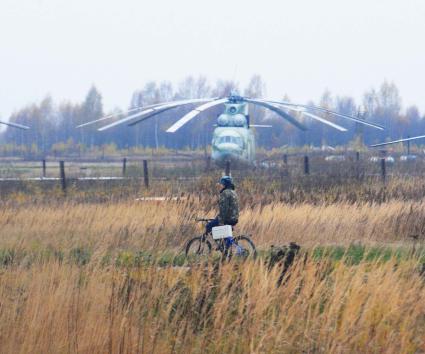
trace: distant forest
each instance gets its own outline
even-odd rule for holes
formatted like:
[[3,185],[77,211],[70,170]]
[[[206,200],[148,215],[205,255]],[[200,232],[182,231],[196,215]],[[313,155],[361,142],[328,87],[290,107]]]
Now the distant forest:
[[[79,124],[99,118],[107,114],[116,113],[116,119],[124,117],[123,111],[105,112],[102,101],[102,95],[94,85],[89,90],[83,102],[68,102],[54,103],[51,97],[47,97],[40,102],[29,105],[12,114],[10,121],[27,125],[32,128],[28,132],[8,127],[0,136],[2,147],[8,146],[10,150],[20,147],[25,147],[39,153],[45,153],[60,148],[65,150],[93,148],[97,146],[112,145],[119,149],[135,147],[163,147],[173,149],[200,148],[210,144],[216,116],[223,110],[220,106],[204,112],[200,118],[189,123],[173,135],[164,131],[193,107],[188,107],[171,110],[132,127],[124,125],[102,132],[97,131],[98,126],[91,126],[81,129],[74,128]],[[287,123],[274,113],[254,106],[250,107],[251,120],[255,123],[271,124],[273,128],[256,130],[257,145],[269,149],[284,146],[325,145],[338,146],[352,143],[365,144],[417,134],[425,134],[425,120],[415,105],[402,109],[402,101],[398,89],[394,83],[384,81],[379,88],[365,92],[361,102],[357,102],[351,97],[337,96],[326,90],[318,102],[300,102],[307,104],[315,104],[338,112],[363,118],[384,125],[387,129],[383,132],[338,118],[326,117],[350,129],[347,133],[342,133],[310,119],[300,118],[309,128],[308,132],[303,132]],[[240,88],[237,82],[220,80],[213,85],[204,77],[188,77],[175,87],[169,82],[149,82],[130,97],[128,109],[145,106],[151,104],[181,99],[211,97],[227,95],[234,90],[250,97],[266,97],[265,83],[260,76],[254,75],[246,88]],[[291,100],[288,96],[282,94],[282,99]]]

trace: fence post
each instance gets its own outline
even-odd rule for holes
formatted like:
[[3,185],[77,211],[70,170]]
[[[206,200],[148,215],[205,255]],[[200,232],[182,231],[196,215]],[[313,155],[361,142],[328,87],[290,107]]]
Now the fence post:
[[[411,148],[410,141],[411,140],[407,141],[407,155],[410,155],[411,153]],[[408,136],[408,140],[410,137],[411,136]]]
[[44,158],[42,161],[42,175],[44,179],[46,176],[46,161]]
[[359,180],[360,178],[360,152],[357,151],[356,154],[356,160],[355,169],[356,179]]
[[60,173],[61,185],[63,193],[66,194],[66,184],[65,167],[65,163],[64,161],[60,161]]
[[127,158],[123,158],[122,174],[123,178],[124,177],[126,176],[126,172]]
[[381,160],[381,175],[383,183],[385,184],[386,180],[386,160],[387,159],[383,158]]
[[225,171],[225,175],[228,176],[230,175],[231,169],[230,161],[226,161]]
[[148,166],[148,162],[147,160],[143,160],[143,165],[144,179],[144,183],[146,188],[149,188],[149,179]]
[[206,171],[209,171],[211,168],[211,156],[207,156],[206,159]]
[[308,156],[304,156],[304,173],[305,175],[309,175],[310,173],[310,167],[309,158]]

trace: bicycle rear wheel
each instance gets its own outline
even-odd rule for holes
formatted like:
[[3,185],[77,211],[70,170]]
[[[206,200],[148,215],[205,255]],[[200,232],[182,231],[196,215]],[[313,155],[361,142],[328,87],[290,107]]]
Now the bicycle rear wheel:
[[225,249],[223,256],[229,260],[233,258],[234,259],[244,260],[249,259],[255,259],[257,256],[257,252],[254,244],[249,237],[245,236],[236,236],[233,243],[229,247]]
[[185,254],[187,258],[191,258],[208,257],[211,253],[212,248],[211,243],[202,236],[201,236],[191,239],[187,244],[185,250]]

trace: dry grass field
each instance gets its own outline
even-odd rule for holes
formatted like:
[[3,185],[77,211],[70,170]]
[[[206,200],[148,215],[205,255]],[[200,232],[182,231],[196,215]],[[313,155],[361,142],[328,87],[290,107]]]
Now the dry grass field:
[[[195,216],[213,216],[214,210],[212,179],[204,179],[193,188],[203,193],[181,192],[181,199],[166,201],[137,201],[125,193],[103,191],[98,193],[71,191],[66,199],[57,192],[13,193],[1,203],[0,222],[0,353],[417,353],[425,353],[425,277],[421,272],[425,257],[422,234],[425,226],[425,202],[421,201],[420,182],[395,181],[383,190],[379,185],[335,187],[324,189],[294,188],[288,191],[276,185],[257,185],[250,179],[240,182],[242,214],[236,231],[251,234],[261,255],[256,261],[223,263],[212,260],[206,263],[187,263],[182,254],[182,247],[189,238],[201,232],[201,226],[194,222]],[[292,240],[303,247],[280,287],[281,266],[269,268],[267,262],[270,245],[285,245]],[[171,191],[164,184],[138,194],[148,196]],[[419,235],[418,241],[412,240],[411,235]]]
[[287,352],[360,353],[421,353],[424,349],[424,292],[423,281],[415,271],[416,263],[412,261],[397,263],[392,259],[384,264],[377,262],[348,266],[341,262],[332,265],[327,260],[318,261],[308,260],[296,262],[289,278],[280,288],[276,286],[279,273],[276,268],[270,272],[260,262],[243,264],[228,264],[218,268],[211,266],[200,266],[187,270],[182,268],[147,266],[130,269],[83,267],[55,262],[12,268],[2,272],[0,294],[2,301],[0,320],[2,353],[174,353],[283,353]]

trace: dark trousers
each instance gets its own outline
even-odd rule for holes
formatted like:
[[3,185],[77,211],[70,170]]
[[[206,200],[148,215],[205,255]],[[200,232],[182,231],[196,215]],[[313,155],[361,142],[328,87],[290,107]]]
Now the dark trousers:
[[206,228],[206,233],[211,233],[213,227],[219,226],[219,221],[217,216],[216,218],[211,221],[207,223]]

